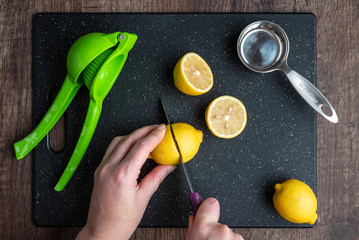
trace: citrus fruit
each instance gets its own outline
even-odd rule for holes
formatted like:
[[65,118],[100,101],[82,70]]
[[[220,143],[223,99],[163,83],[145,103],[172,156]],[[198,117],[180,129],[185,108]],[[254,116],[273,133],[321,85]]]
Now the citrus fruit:
[[210,68],[203,58],[197,54],[192,52],[183,56],[177,63],[174,69],[173,75],[174,79],[174,83],[177,88],[182,92],[186,94],[195,96],[203,94],[207,92],[212,88],[213,84],[213,76],[212,72]]
[[294,223],[302,223],[315,224],[317,217],[317,200],[315,195],[312,190],[308,185],[301,181],[294,179],[290,179],[280,184],[279,183],[275,185],[275,193],[273,197],[273,201],[275,208],[282,217],[287,220]]
[[[200,143],[202,142],[203,136],[202,131],[196,129],[190,125],[186,123],[173,123],[172,127],[182,155],[184,163],[189,161],[195,156],[199,149]],[[171,132],[169,125],[166,125],[166,132],[163,139],[151,153],[149,157],[153,159],[156,163],[164,165],[173,165],[180,164],[180,160],[178,152],[174,141],[172,137]]]
[[242,102],[236,98],[228,95],[224,95],[213,100],[209,105],[206,110],[205,114],[205,118],[207,125],[209,129],[215,136],[223,138],[233,138],[239,135],[244,129],[246,125],[247,121],[247,116],[246,109]]

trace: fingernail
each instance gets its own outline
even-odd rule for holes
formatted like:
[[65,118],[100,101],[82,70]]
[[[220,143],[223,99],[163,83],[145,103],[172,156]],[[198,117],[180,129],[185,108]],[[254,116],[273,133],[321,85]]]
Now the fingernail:
[[158,130],[162,130],[166,127],[165,124],[161,123],[163,124],[160,124],[157,128]]
[[214,204],[217,202],[217,199],[213,198],[210,198],[208,199],[209,203]]

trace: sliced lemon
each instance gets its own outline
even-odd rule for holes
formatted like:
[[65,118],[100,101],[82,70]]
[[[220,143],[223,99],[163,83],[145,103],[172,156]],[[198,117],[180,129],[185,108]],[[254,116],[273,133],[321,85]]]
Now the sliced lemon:
[[[182,154],[184,163],[189,161],[196,155],[198,151],[203,138],[203,134],[202,131],[196,129],[192,126],[186,123],[174,123],[172,125],[175,136]],[[180,164],[179,154],[177,148],[173,139],[169,125],[166,125],[166,132],[163,139],[151,153],[149,157],[155,160],[158,164],[169,165],[173,165]]]
[[215,136],[222,138],[233,138],[239,135],[244,129],[246,125],[247,121],[247,116],[246,109],[242,102],[236,98],[231,96],[226,95],[217,98],[210,103],[206,110],[205,117],[206,122],[209,129]]
[[202,57],[195,53],[191,52],[183,56],[177,63],[174,69],[173,75],[174,79],[174,83],[177,88],[182,92],[186,94],[195,96],[203,94],[209,91],[213,86],[213,75],[211,70],[209,66]]

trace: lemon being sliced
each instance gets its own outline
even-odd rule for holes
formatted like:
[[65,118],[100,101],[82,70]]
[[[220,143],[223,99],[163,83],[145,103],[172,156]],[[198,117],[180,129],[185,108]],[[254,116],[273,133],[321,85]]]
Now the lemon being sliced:
[[[184,163],[189,161],[196,155],[198,151],[203,138],[203,134],[202,131],[196,129],[192,126],[186,123],[174,123],[172,125],[175,136],[182,154]],[[172,136],[171,131],[168,124],[166,127],[166,132],[163,139],[151,153],[149,157],[150,158],[154,159],[156,163],[164,165],[173,165],[180,164],[180,160],[178,151]]]
[[206,110],[205,117],[206,122],[209,129],[215,136],[222,138],[233,138],[239,135],[244,129],[246,125],[247,120],[247,116],[246,109],[242,102],[236,98],[231,96],[226,95],[217,98],[210,103]]
[[195,53],[191,52],[183,56],[177,63],[174,69],[173,75],[174,79],[174,83],[177,88],[182,92],[186,94],[195,96],[203,94],[209,91],[213,86],[213,75],[211,70],[209,66],[202,57]]

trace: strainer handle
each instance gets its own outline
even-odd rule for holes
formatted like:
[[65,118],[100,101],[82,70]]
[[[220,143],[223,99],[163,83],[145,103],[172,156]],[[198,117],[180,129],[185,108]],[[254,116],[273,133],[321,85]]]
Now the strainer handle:
[[[293,86],[296,90],[307,103],[320,114],[329,121],[333,123],[338,123],[338,117],[333,107],[320,91],[305,78],[301,75],[287,66],[283,65],[281,69],[287,76],[289,80]],[[331,115],[326,114],[323,110],[322,107],[326,107],[331,113]]]

